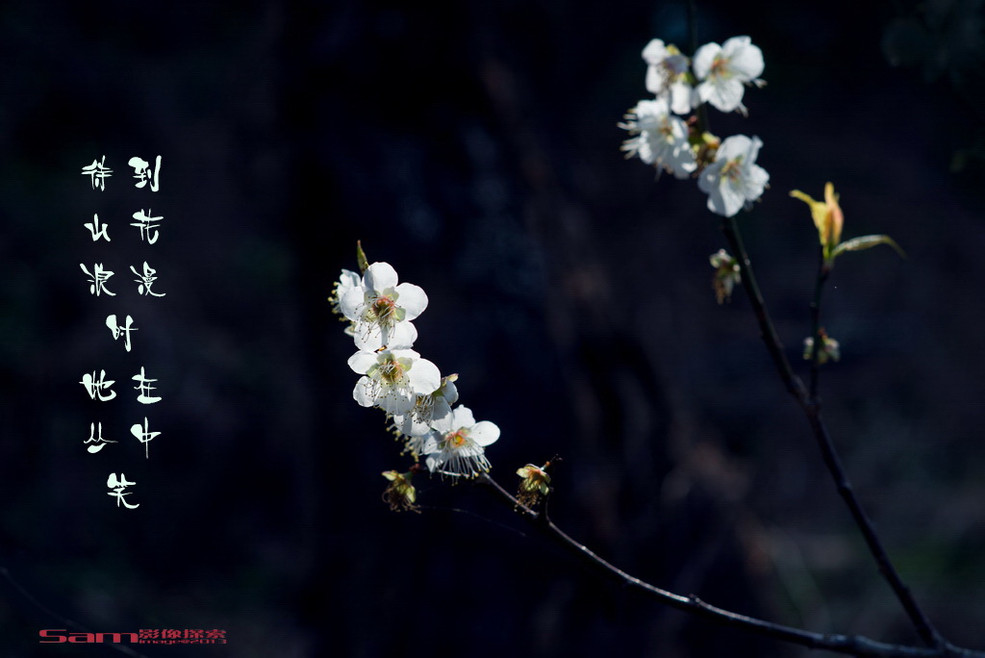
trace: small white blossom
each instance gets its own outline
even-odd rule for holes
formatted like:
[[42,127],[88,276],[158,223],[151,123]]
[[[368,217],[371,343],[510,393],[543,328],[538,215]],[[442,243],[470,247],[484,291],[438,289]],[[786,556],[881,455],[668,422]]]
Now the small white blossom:
[[[344,315],[341,309],[341,299],[351,290],[359,286],[361,282],[361,276],[356,272],[344,269],[341,272],[339,280],[335,283],[332,294],[328,299],[331,305],[333,313],[340,315]],[[350,320],[345,330],[346,335],[354,336],[355,323]]]
[[409,349],[385,349],[378,352],[359,351],[349,358],[348,364],[355,373],[363,375],[358,381],[353,391],[353,398],[363,407],[379,407],[390,415],[406,414],[412,410],[418,396],[431,394],[441,386],[440,372],[432,362],[421,358],[416,351]]
[[414,406],[408,413],[395,416],[393,421],[400,433],[409,436],[420,436],[431,431],[432,422],[451,413],[451,406],[458,401],[458,388],[454,384],[459,375],[450,375],[441,379],[441,385],[432,393],[417,396]]
[[715,270],[712,284],[716,295],[716,299],[719,304],[729,300],[736,284],[741,284],[741,269],[737,260],[723,248],[709,257],[710,264]]
[[417,331],[411,322],[425,310],[428,302],[427,296],[420,287],[407,283],[398,284],[397,274],[393,267],[383,261],[369,265],[358,284],[347,288],[344,295],[339,294],[339,306],[345,317],[354,323],[354,338],[357,349],[371,351],[386,347],[393,349],[409,348],[417,338]]
[[728,39],[721,47],[716,43],[705,44],[695,53],[693,61],[694,74],[700,82],[696,88],[696,93],[700,102],[708,102],[720,111],[729,112],[737,109],[743,114],[747,113],[741,102],[744,92],[744,84],[752,83],[760,86],[765,83],[757,77],[763,72],[764,64],[761,50],[753,44],[748,36],[740,36]]
[[652,39],[641,53],[647,64],[646,83],[647,90],[666,100],[675,114],[687,114],[691,110],[694,91],[688,80],[689,61],[674,45],[665,46],[661,39]]
[[346,269],[342,269],[338,280],[335,285],[332,296],[330,299],[333,311],[342,315],[340,304],[340,300],[351,290],[359,286],[361,282],[361,276],[356,272]]
[[451,415],[451,406],[458,401],[458,387],[454,386],[459,375],[450,375],[441,378],[441,386],[435,391],[426,395],[418,395],[412,408],[405,413],[393,414],[393,427],[394,433],[401,435],[406,443],[406,450],[416,457],[421,454],[424,448],[424,443],[431,431],[435,422],[441,423],[446,417]]
[[769,174],[761,167],[754,163],[763,142],[757,137],[750,138],[744,135],[735,135],[725,139],[718,148],[714,162],[703,170],[698,180],[699,188],[710,196],[706,207],[714,213],[728,217],[735,215],[743,206],[759,198],[762,194],[769,179]]
[[666,100],[659,98],[655,100],[642,100],[626,114],[626,122],[619,125],[633,135],[622,144],[622,150],[627,152],[627,157],[638,156],[643,162],[666,170],[679,179],[685,179],[698,168],[688,137],[689,132],[686,122],[670,113]]
[[497,440],[501,432],[494,423],[487,421],[476,422],[471,409],[460,405],[448,415],[433,422],[433,430],[424,442],[423,451],[427,456],[426,465],[431,472],[438,472],[447,475],[473,477],[490,469],[490,464],[484,453],[484,448]]
[[[830,361],[840,361],[840,342],[828,336],[823,327],[819,331],[822,339],[817,355],[817,364],[822,365]],[[804,347],[803,358],[806,360],[812,360],[814,356],[814,337],[808,337],[804,339]]]

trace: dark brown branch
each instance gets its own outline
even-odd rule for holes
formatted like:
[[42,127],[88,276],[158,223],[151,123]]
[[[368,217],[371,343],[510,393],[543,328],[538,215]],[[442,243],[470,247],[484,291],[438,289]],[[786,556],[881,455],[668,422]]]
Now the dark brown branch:
[[569,536],[552,521],[544,511],[539,512],[523,505],[490,476],[482,475],[477,482],[487,485],[504,503],[511,506],[540,531],[586,562],[595,570],[614,578],[624,586],[641,591],[659,602],[719,624],[745,630],[763,636],[813,649],[820,649],[848,655],[883,658],[985,658],[985,654],[943,643],[932,648],[884,643],[862,636],[816,633],[747,616],[716,607],[691,594],[686,596],[667,591],[633,576],[612,564]]
[[722,230],[739,264],[742,284],[748,295],[760,328],[761,336],[776,367],[781,380],[789,393],[803,405],[807,403],[808,395],[803,383],[793,370],[785,354],[783,346],[769,315],[749,258],[734,218],[730,217],[723,222]]
[[886,580],[909,617],[920,637],[928,646],[938,648],[945,646],[945,642],[916,601],[892,563],[871,521],[858,501],[821,415],[816,388],[817,355],[820,348],[820,295],[829,270],[822,264],[819,271],[812,311],[814,338],[811,391],[807,390],[802,381],[793,371],[768,312],[734,218],[729,217],[723,222],[722,230],[740,265],[743,286],[746,290],[761,330],[761,336],[785,386],[801,407],[809,423],[826,465],[839,493],[848,507],[854,521],[861,532],[880,572]]
[[830,266],[824,257],[823,247],[819,247],[819,260],[818,273],[816,279],[814,297],[810,307],[811,311],[811,323],[813,340],[811,354],[811,360],[809,394],[809,398],[815,405],[819,407],[818,385],[820,362],[819,356],[824,346],[824,336],[820,322],[820,313],[822,292],[830,271]]

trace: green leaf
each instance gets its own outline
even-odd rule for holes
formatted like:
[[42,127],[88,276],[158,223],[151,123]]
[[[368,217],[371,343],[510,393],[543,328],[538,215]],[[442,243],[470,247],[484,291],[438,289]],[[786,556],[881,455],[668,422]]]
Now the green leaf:
[[367,258],[365,254],[361,245],[361,241],[357,241],[357,249],[356,251],[357,263],[360,270],[363,273],[368,269],[369,265]]
[[842,242],[835,247],[831,254],[832,261],[842,253],[850,251],[859,251],[869,249],[878,245],[885,244],[893,248],[902,258],[906,258],[906,254],[893,239],[886,235],[869,235],[865,236],[861,236]]

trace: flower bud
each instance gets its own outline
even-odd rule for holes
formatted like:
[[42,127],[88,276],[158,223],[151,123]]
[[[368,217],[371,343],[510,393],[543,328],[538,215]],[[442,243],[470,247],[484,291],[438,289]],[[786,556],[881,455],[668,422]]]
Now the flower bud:
[[824,192],[824,202],[817,201],[808,195],[798,190],[791,191],[790,196],[800,199],[809,205],[813,220],[819,234],[819,240],[824,252],[825,261],[833,260],[832,253],[835,248],[841,241],[841,236],[844,220],[843,213],[838,202],[838,196],[834,191],[833,183],[827,181]]
[[528,464],[515,472],[521,479],[519,486],[517,498],[519,503],[527,507],[532,507],[549,494],[550,490],[549,486],[551,479],[546,470],[548,463],[541,467]]
[[729,301],[735,285],[741,283],[740,267],[737,260],[724,249],[720,249],[717,253],[710,256],[709,260],[711,265],[715,270],[712,283],[716,296],[717,301],[720,305],[725,301]]
[[[838,361],[840,358],[840,345],[838,341],[828,336],[822,327],[818,332],[821,337],[822,341],[817,353],[817,364],[821,365],[829,361]],[[814,353],[814,337],[809,337],[804,339],[804,348],[803,359],[812,361]]]
[[411,483],[413,472],[398,473],[396,470],[392,470],[381,473],[390,483],[383,494],[383,499],[389,506],[392,511],[419,511],[416,502],[416,489]]

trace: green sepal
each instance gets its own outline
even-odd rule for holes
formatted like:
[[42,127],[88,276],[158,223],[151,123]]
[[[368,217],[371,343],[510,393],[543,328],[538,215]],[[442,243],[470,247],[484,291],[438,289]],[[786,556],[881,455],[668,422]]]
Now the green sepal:
[[862,251],[883,244],[887,245],[894,249],[902,258],[906,258],[906,254],[893,239],[886,235],[868,235],[853,238],[839,243],[831,252],[829,260],[833,261],[836,257],[845,252],[852,251]]
[[369,266],[369,264],[366,256],[361,245],[361,241],[357,240],[357,246],[356,253],[357,263],[361,273],[365,273]]

